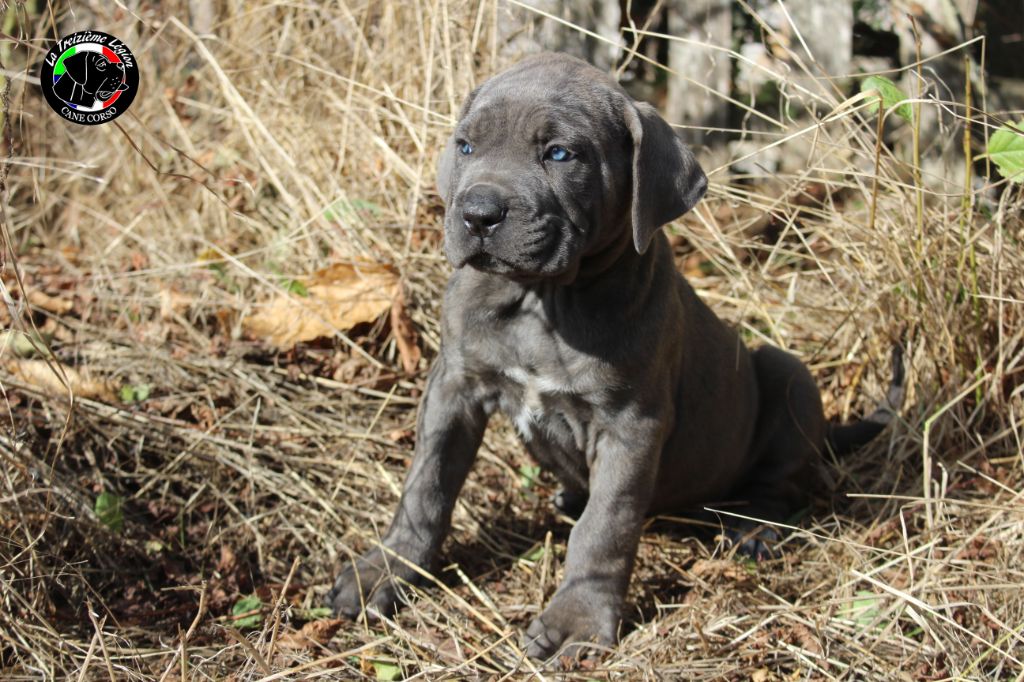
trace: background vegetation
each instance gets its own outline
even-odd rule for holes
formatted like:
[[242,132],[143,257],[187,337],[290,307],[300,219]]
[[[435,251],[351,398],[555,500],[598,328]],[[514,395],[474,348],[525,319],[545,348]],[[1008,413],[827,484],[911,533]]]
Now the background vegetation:
[[[549,505],[554,482],[529,462],[505,420],[495,420],[459,505],[442,568],[396,619],[372,624],[335,621],[320,607],[340,562],[370,546],[386,526],[413,449],[415,405],[439,341],[438,306],[448,269],[440,250],[442,208],[434,186],[434,162],[466,92],[538,42],[551,22],[525,6],[488,1],[139,2],[7,3],[3,34],[3,240],[0,378],[0,670],[5,678],[150,679],[450,678],[552,675],[523,657],[518,635],[557,586],[570,524]],[[829,415],[843,420],[864,413],[884,394],[892,342],[905,343],[910,389],[902,415],[886,434],[854,457],[823,463],[824,484],[779,559],[752,565],[679,519],[661,519],[645,534],[631,596],[631,619],[620,647],[568,674],[582,678],[779,679],[1019,679],[1024,673],[1022,434],[1024,414],[1024,196],[987,154],[993,132],[1002,127],[1010,155],[1023,136],[1004,126],[1023,117],[990,89],[978,40],[889,65],[885,82],[825,77],[788,23],[788,39],[754,6],[736,3],[740,26],[769,49],[770,97],[734,99],[724,142],[700,152],[713,184],[702,206],[669,229],[681,268],[708,302],[752,343],[772,342],[801,355],[818,378]],[[141,63],[142,93],[115,124],[85,128],[68,125],[47,108],[38,91],[37,64],[55,36],[90,27],[113,33],[130,45]],[[642,17],[624,30],[617,65],[656,102],[663,86]],[[749,66],[738,46],[713,44],[717,58]],[[951,63],[966,76],[953,88],[938,76]]]

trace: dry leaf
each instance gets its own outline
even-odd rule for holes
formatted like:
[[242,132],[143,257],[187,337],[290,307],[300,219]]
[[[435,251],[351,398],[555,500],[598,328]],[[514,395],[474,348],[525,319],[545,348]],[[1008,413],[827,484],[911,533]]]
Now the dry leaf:
[[412,441],[414,434],[414,430],[405,428],[407,429],[395,429],[390,431],[387,436],[392,442],[399,443],[407,443]]
[[219,573],[224,574],[232,573],[237,567],[237,559],[236,555],[231,547],[227,545],[221,545],[220,557],[216,569]]
[[185,313],[191,306],[194,302],[194,298],[188,295],[181,293],[169,288],[161,290],[159,294],[160,304],[160,315],[162,320],[168,320],[172,318],[177,314]]
[[400,288],[391,309],[391,319],[392,329],[398,349],[403,369],[406,374],[413,374],[417,369],[422,355],[418,343],[418,334],[405,308],[404,295]]
[[692,574],[708,582],[734,582],[740,584],[749,583],[752,579],[751,574],[740,564],[734,561],[717,559],[699,559],[689,569]]
[[325,619],[311,621],[304,624],[300,630],[287,632],[281,635],[277,641],[279,647],[283,649],[298,650],[312,648],[318,645],[326,645],[345,621],[341,619]]
[[[806,626],[801,624],[795,624],[790,631],[791,638],[804,650],[810,652],[819,658],[823,656],[823,649],[818,637]],[[822,663],[827,670],[828,668],[828,661],[823,659]]]
[[243,324],[249,336],[263,339],[280,350],[289,349],[298,343],[332,335],[337,331],[346,331],[360,323],[373,321],[389,309],[399,290],[398,274],[387,266],[369,263],[337,264],[317,272],[303,284],[308,295],[284,294],[278,296],[259,311],[247,317]]
[[35,307],[57,315],[61,315],[66,314],[72,310],[74,305],[73,301],[51,296],[39,290],[34,290],[29,292],[27,296],[29,303]]
[[105,382],[93,379],[88,370],[77,370],[67,366],[51,363],[41,360],[23,360],[7,362],[6,369],[19,380],[46,393],[55,394],[67,394],[67,389],[62,379],[56,372],[62,370],[64,378],[76,397],[87,398],[112,399],[114,391],[110,385]]

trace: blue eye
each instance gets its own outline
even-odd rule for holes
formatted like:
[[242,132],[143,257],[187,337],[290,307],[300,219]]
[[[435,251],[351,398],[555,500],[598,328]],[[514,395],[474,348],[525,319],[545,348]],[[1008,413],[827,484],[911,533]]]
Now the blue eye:
[[474,150],[473,146],[467,142],[463,141],[459,141],[457,144],[458,151],[462,154],[467,155],[471,154]]
[[555,145],[546,150],[545,158],[558,162],[568,161],[574,157],[573,153],[564,147],[559,145]]

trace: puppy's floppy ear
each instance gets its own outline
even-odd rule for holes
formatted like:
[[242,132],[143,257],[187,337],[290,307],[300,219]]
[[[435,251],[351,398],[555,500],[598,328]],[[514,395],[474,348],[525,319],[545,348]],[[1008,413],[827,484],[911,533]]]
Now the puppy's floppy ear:
[[[456,142],[453,134],[447,140],[438,160],[436,182],[440,197],[447,205],[456,155]],[[470,92],[460,110],[458,120],[461,121],[467,114],[480,89],[479,87]]]
[[94,53],[87,52],[73,55],[64,60],[65,73],[76,83],[83,84],[87,83],[88,57]]
[[443,202],[447,205],[452,173],[454,165],[455,145],[454,136],[450,136],[447,140],[438,161],[436,182],[439,194]]
[[631,217],[635,249],[641,254],[646,251],[655,232],[665,224],[689,211],[703,196],[707,188],[707,179],[692,153],[687,149],[668,124],[651,105],[640,102],[628,102],[625,106],[625,122],[633,141]]

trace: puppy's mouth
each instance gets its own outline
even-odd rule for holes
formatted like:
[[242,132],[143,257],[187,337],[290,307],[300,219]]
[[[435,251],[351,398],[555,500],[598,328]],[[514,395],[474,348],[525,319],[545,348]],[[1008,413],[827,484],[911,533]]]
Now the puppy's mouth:
[[469,258],[466,264],[475,269],[487,272],[494,270],[500,264],[504,264],[498,259],[492,255],[483,251],[482,250]]
[[491,253],[484,251],[480,251],[467,260],[465,264],[476,270],[490,274],[497,274],[516,279],[526,278],[526,279],[535,277],[535,274],[531,272],[525,272],[519,267]]
[[451,263],[457,269],[467,266],[482,273],[499,275],[517,281],[525,282],[560,274],[566,267],[571,245],[565,243],[565,233],[569,228],[554,217],[547,217],[535,223],[505,225],[492,235],[482,236],[470,236],[451,229],[453,225],[446,225],[446,239],[452,239],[451,248],[445,247]]

